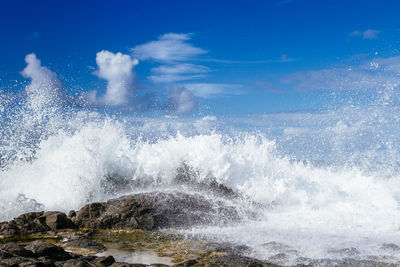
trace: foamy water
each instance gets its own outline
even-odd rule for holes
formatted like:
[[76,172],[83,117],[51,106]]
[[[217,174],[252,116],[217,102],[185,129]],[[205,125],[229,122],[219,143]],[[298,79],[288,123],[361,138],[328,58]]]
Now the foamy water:
[[[45,209],[67,211],[79,208],[88,202],[104,200],[128,193],[155,190],[181,190],[174,181],[178,168],[185,164],[197,172],[193,178],[200,182],[211,178],[239,193],[243,197],[235,201],[238,209],[250,209],[258,214],[257,219],[243,217],[244,222],[237,225],[196,227],[178,231],[187,235],[231,242],[250,246],[252,255],[266,259],[280,252],[286,252],[289,256],[282,261],[290,263],[298,256],[314,258],[340,257],[331,250],[353,247],[360,251],[361,256],[374,255],[389,261],[394,260],[393,251],[381,250],[384,243],[400,244],[400,201],[398,113],[395,103],[378,103],[364,107],[348,107],[333,111],[306,113],[270,114],[219,118],[212,116],[189,118],[168,116],[156,118],[118,114],[109,117],[105,112],[46,105],[28,100],[21,104],[2,102],[0,197],[0,220],[8,220],[24,212]],[[270,242],[280,242],[281,248],[271,247]]]

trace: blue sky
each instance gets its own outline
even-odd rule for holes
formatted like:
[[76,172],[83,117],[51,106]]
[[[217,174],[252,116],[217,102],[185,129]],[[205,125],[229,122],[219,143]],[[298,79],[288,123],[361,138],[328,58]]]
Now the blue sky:
[[[399,82],[400,62],[399,56],[400,24],[398,17],[400,1],[281,0],[235,1],[154,1],[33,1],[3,0],[0,4],[0,89],[4,92],[17,93],[25,88],[32,78],[29,74],[24,77],[19,73],[26,67],[25,56],[34,52],[42,65],[54,72],[70,93],[98,91],[93,98],[97,105],[128,105],[149,94],[166,103],[174,102],[179,108],[174,109],[178,113],[194,112],[220,114],[277,112],[318,109],[344,102],[361,100],[365,102],[389,83],[395,88]],[[119,52],[130,58],[125,58],[135,73],[110,77],[103,73],[97,61],[108,55],[98,53],[103,50],[111,52],[108,56],[112,57]],[[107,90],[132,90],[134,95],[126,94],[107,99]],[[126,77],[132,85],[118,89],[111,86]],[[122,97],[133,99],[137,96],[136,100],[122,101]]]

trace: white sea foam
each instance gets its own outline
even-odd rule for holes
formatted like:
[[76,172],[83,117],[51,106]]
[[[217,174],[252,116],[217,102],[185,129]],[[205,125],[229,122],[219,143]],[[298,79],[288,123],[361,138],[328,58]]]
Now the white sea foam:
[[[109,116],[85,110],[78,111],[42,106],[37,110],[22,105],[4,115],[1,142],[2,169],[0,176],[0,220],[7,220],[24,212],[41,209],[66,211],[79,208],[88,202],[108,199],[120,195],[138,191],[180,189],[174,183],[177,169],[185,163],[197,172],[193,179],[200,181],[212,178],[241,194],[243,198],[235,203],[242,208],[254,209],[258,214],[257,219],[244,217],[245,223],[223,227],[205,226],[182,230],[185,234],[244,244],[254,249],[252,253],[260,257],[267,258],[290,247],[293,255],[295,249],[303,256],[314,258],[333,257],[328,251],[335,248],[355,247],[364,255],[387,255],[379,247],[384,243],[400,243],[400,188],[398,165],[398,121],[395,108],[391,106],[343,109],[335,112],[262,115],[236,119],[210,117],[187,119],[170,116],[159,118]],[[285,244],[281,249],[271,248],[269,241]]]

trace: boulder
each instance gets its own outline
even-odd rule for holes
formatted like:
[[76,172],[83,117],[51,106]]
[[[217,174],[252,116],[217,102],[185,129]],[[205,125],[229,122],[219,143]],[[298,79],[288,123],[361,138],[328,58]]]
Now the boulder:
[[87,254],[95,254],[103,251],[107,248],[105,246],[101,244],[96,242],[96,241],[85,238],[81,238],[79,237],[62,243],[61,246],[65,249],[78,253]]
[[62,248],[53,244],[47,242],[41,241],[35,241],[25,246],[25,250],[26,249],[32,252],[36,258],[42,257],[46,257],[57,260],[67,260],[72,258],[72,256]]
[[51,230],[71,229],[76,228],[75,224],[62,212],[54,211],[45,212],[41,211],[42,212],[32,212],[23,214],[12,220],[8,222],[4,222],[0,224],[0,236],[6,238],[10,238],[18,236],[24,236],[39,233],[45,232]]
[[53,230],[67,229],[71,229],[76,228],[73,222],[68,218],[66,214],[61,212],[55,211],[49,211],[51,212],[46,212],[41,216],[45,218],[45,224]]
[[113,256],[108,256],[106,257],[99,257],[92,261],[91,263],[96,266],[109,266],[113,264],[114,262],[115,264],[115,260]]
[[3,258],[9,258],[18,256],[21,257],[34,257],[34,253],[26,249],[25,249],[23,245],[12,242],[10,242],[0,246],[0,259]]
[[88,204],[78,211],[69,213],[74,216],[69,218],[79,227],[84,228],[109,229],[137,229],[150,230],[169,227],[178,227],[203,224],[222,224],[239,220],[238,213],[234,207],[227,206],[221,201],[210,200],[199,194],[189,194],[181,192],[173,192],[169,193],[161,192],[152,192],[125,196],[105,202],[100,202]]

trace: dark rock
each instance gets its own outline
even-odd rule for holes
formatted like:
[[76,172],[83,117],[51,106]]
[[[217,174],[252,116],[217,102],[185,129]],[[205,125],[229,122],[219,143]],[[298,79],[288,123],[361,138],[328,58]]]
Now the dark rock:
[[396,251],[400,251],[400,247],[398,245],[390,243],[384,243],[380,248],[380,250],[390,251],[394,252]]
[[0,258],[7,258],[16,256],[25,257],[29,258],[34,256],[34,253],[24,248],[23,245],[18,244],[16,243],[10,242],[0,246]]
[[271,263],[263,262],[254,258],[244,256],[240,254],[221,253],[217,252],[213,252],[197,259],[183,262],[175,265],[176,266],[192,266],[196,267],[205,266],[247,266],[251,267],[274,266],[280,266]]
[[200,175],[200,171],[196,169],[184,162],[181,166],[176,169],[176,173],[175,175],[174,182],[178,184],[186,185],[201,191],[205,191],[209,193],[213,193],[216,195],[229,198],[235,198],[239,197],[239,194],[226,186],[217,182],[212,176],[207,179],[199,179]]
[[361,253],[355,248],[351,247],[350,248],[336,249],[335,249],[328,251],[330,254],[334,254],[342,256],[351,257],[357,256]]
[[92,261],[91,260],[91,264],[94,264],[96,266],[109,266],[116,262],[115,261],[114,257],[110,256],[106,256],[108,257],[99,257]]
[[105,246],[101,244],[96,242],[96,241],[84,238],[74,238],[74,239],[64,242],[60,245],[64,248],[69,250],[80,249],[86,249],[88,254],[93,253],[97,253],[105,250]]
[[185,261],[175,265],[176,266],[181,266],[185,267],[192,266],[198,263],[197,260],[193,259],[192,259]]
[[80,210],[76,212],[76,216],[70,218],[79,228],[116,229],[137,229],[150,230],[167,227],[177,227],[191,225],[210,223],[217,224],[226,223],[239,220],[238,213],[234,207],[227,207],[220,201],[212,201],[199,194],[188,194],[180,192],[171,193],[157,192],[152,192],[126,196],[104,202],[88,204]]
[[67,229],[71,229],[76,228],[73,222],[67,217],[65,213],[63,213],[55,211],[50,211],[52,212],[45,212],[42,217],[46,218],[45,219],[45,224],[53,230]]
[[20,215],[20,216],[8,222],[4,222],[0,224],[0,236],[3,236],[5,238],[10,238],[18,236],[24,236],[39,233],[45,232],[50,230],[71,229],[76,228],[73,222],[63,213],[54,211],[54,212],[42,212],[32,212]]
[[71,218],[75,217],[76,216],[76,212],[73,210],[72,210],[68,213],[68,217]]
[[80,259],[71,259],[64,262],[60,262],[60,266],[65,267],[86,267],[91,266],[87,261]]
[[60,260],[67,260],[72,258],[72,256],[62,248],[60,247],[47,242],[41,241],[35,241],[25,246],[25,250],[26,249],[30,251],[34,254],[34,257],[40,257],[45,256],[53,259]]
[[48,258],[44,256],[40,257],[36,260],[40,263],[37,265],[42,266],[54,266],[53,261],[53,260]]
[[20,257],[10,257],[12,258],[2,259],[1,262],[0,261],[2,267],[4,266],[11,267],[28,266],[37,266],[38,261],[37,261],[33,259],[28,259]]
[[114,263],[111,265],[109,266],[114,267],[145,267],[149,265],[140,264],[136,264],[120,263],[116,263],[118,262]]

